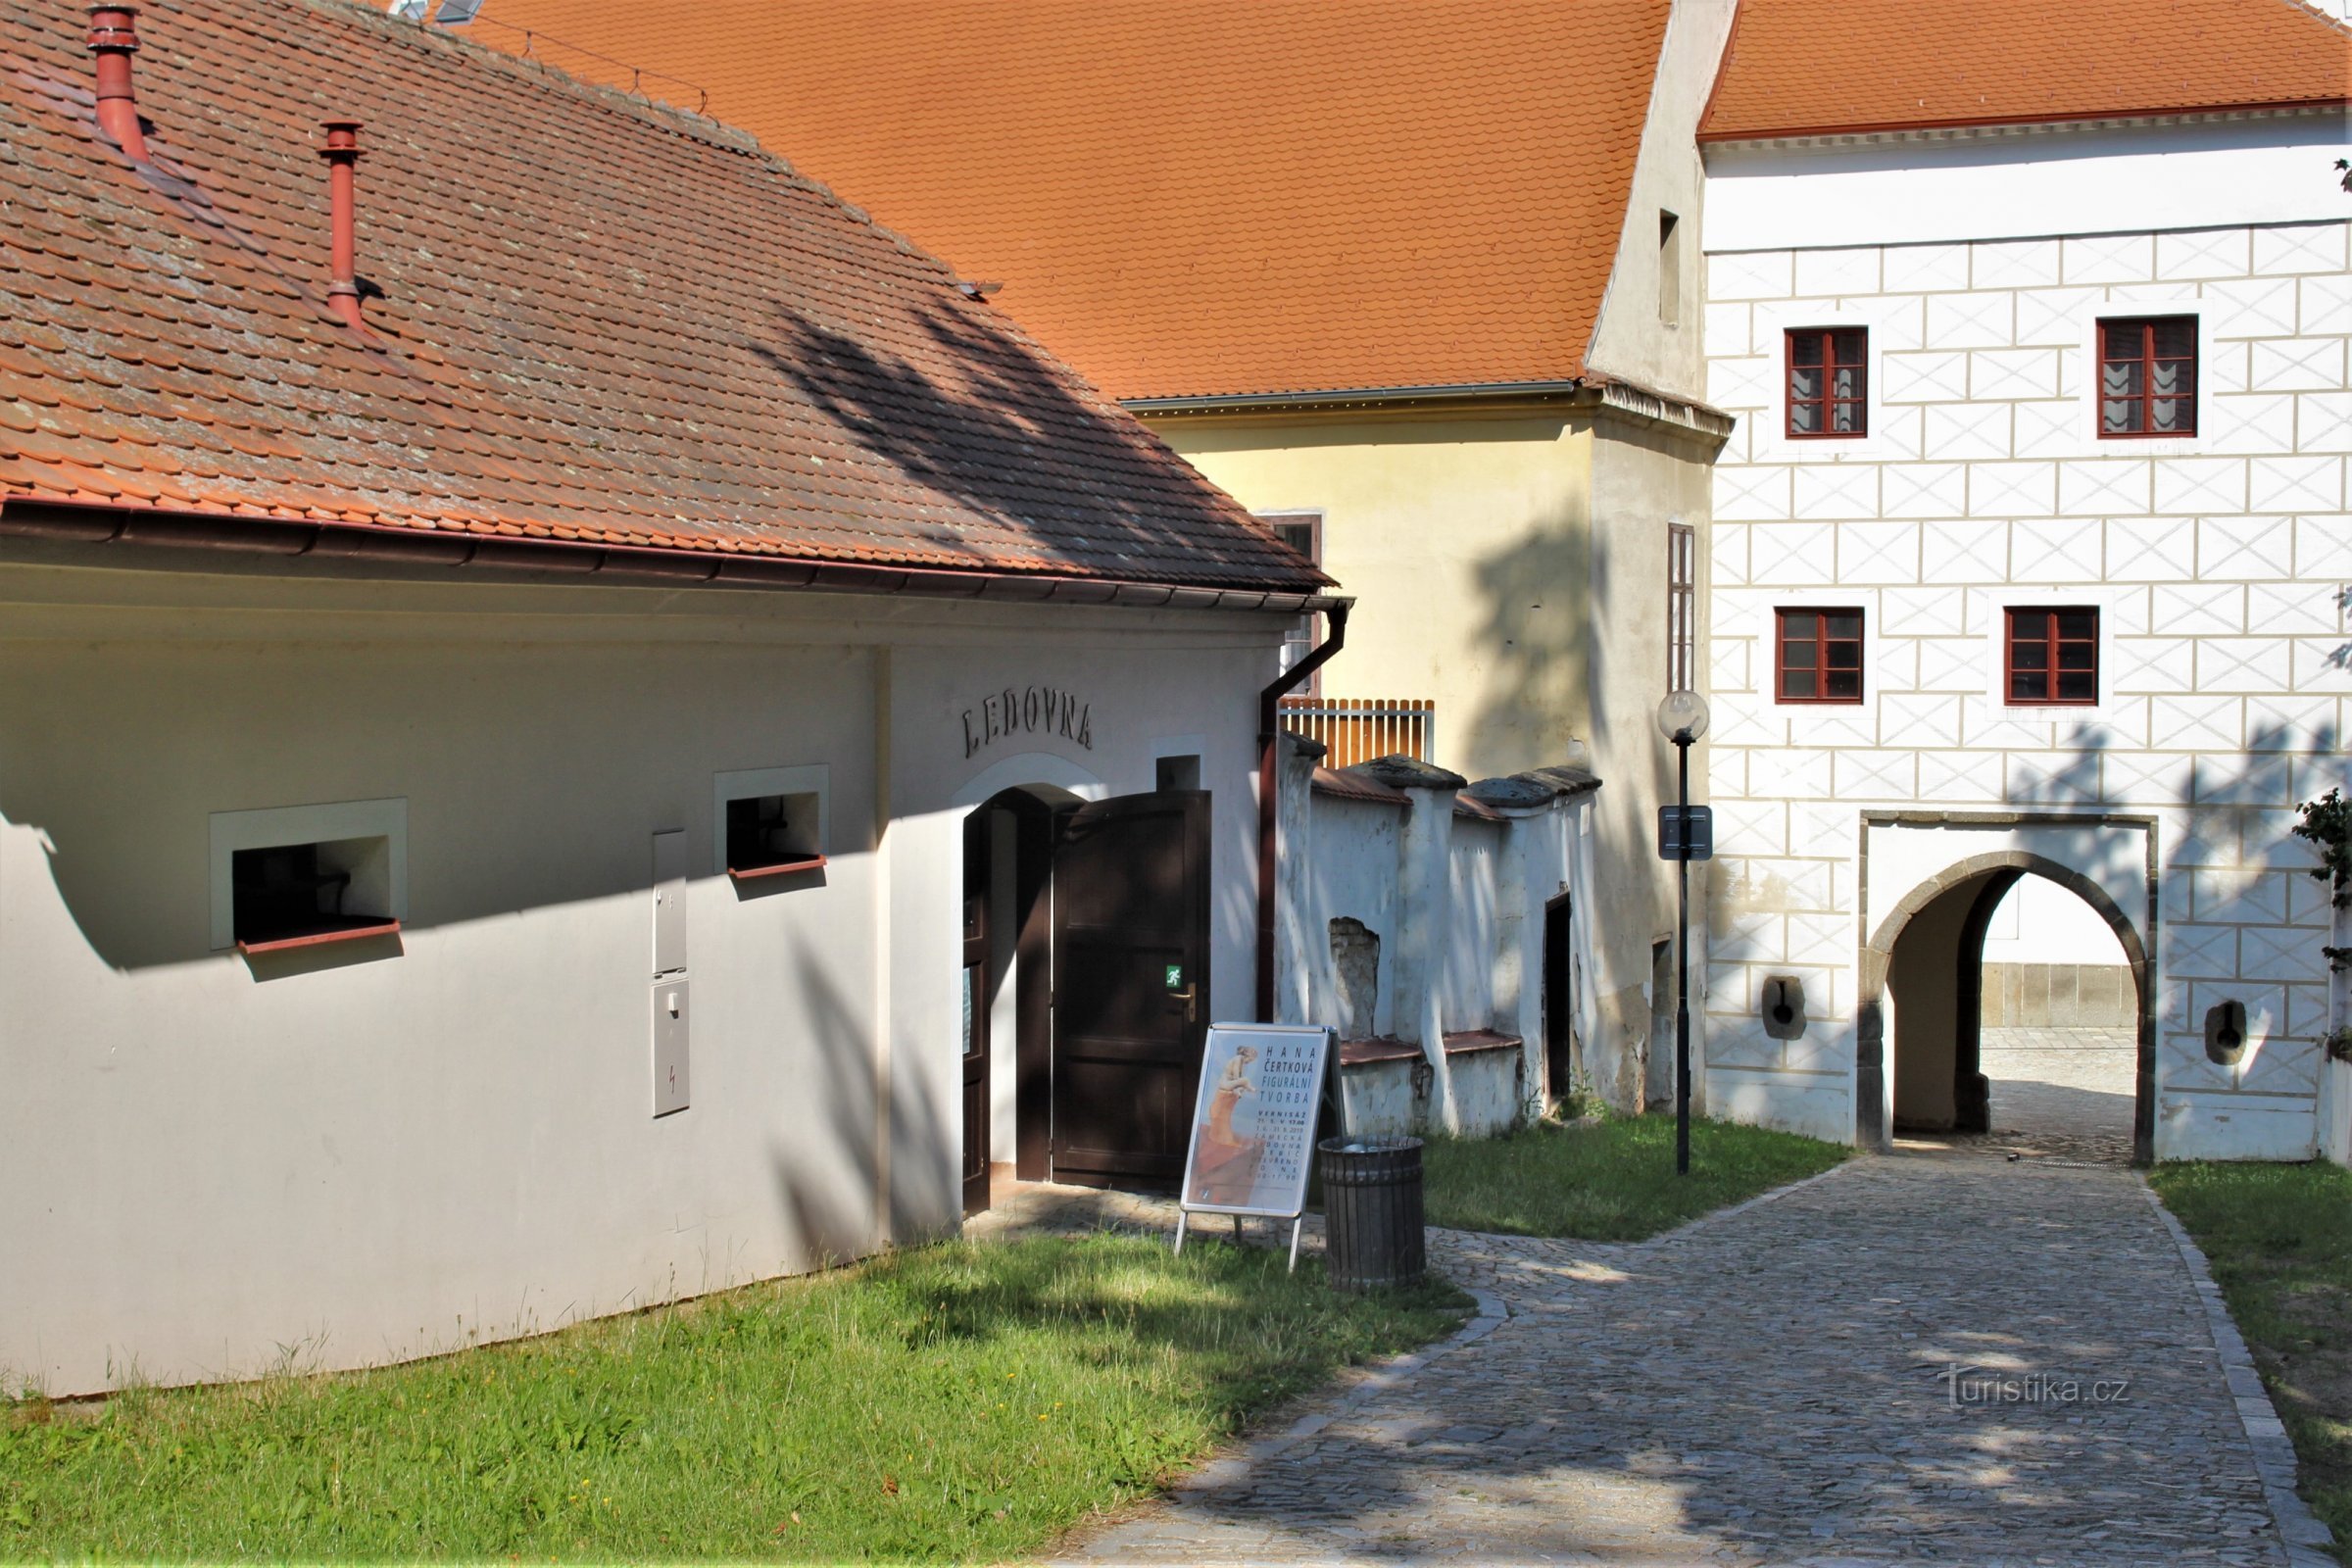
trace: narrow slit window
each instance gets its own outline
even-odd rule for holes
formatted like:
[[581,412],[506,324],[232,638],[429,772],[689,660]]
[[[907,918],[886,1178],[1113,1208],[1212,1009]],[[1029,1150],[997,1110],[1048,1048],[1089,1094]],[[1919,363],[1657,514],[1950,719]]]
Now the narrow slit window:
[[1776,698],[1783,704],[1853,705],[1863,702],[1863,612],[1857,608],[1807,608],[1778,610],[1776,647]]
[[1679,218],[1672,212],[1659,210],[1658,314],[1661,324],[1678,325],[1683,292]]
[[2100,437],[2191,437],[2196,433],[2197,318],[2191,317],[2102,319],[2099,323]]
[[1787,333],[1787,434],[1792,438],[1858,437],[1867,434],[1867,328],[1792,329]]
[[2010,608],[2006,612],[2006,699],[2010,706],[2088,706],[2098,701],[2098,610],[2084,607],[2044,608]]
[[1695,531],[1693,524],[1668,524],[1669,563],[1669,630],[1668,693],[1696,689],[1696,593]]

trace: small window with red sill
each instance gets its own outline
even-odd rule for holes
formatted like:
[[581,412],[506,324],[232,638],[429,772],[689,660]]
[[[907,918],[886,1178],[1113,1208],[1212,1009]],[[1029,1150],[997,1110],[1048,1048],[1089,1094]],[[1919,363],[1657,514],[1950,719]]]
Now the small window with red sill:
[[1790,329],[1786,334],[1787,435],[1792,439],[1855,438],[1867,435],[1867,328]]
[[2185,317],[2106,318],[2099,321],[2099,433],[2102,438],[2187,437],[2196,434],[2197,318]]
[[1776,611],[1775,694],[1779,703],[1804,705],[1855,705],[1863,702],[1863,612],[1858,608],[1795,608]]
[[237,950],[249,956],[396,934],[401,927],[387,906],[389,839],[371,837],[240,849],[230,852],[233,935]]
[[2098,649],[2099,612],[2091,607],[2010,607],[2006,612],[2005,698],[2009,706],[2092,706],[2098,702]]
[[809,792],[738,796],[725,801],[725,860],[727,872],[738,881],[818,870],[826,864],[821,835],[819,796]]
[[728,876],[739,899],[824,885],[822,873],[827,863],[829,766],[821,763],[717,772],[713,776],[711,844],[714,874]]

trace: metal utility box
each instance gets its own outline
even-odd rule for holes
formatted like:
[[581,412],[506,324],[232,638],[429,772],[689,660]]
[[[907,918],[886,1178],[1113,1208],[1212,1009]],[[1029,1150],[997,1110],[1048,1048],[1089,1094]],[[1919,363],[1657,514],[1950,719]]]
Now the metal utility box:
[[686,834],[680,830],[653,834],[654,941],[651,972],[657,976],[681,973],[687,968],[685,893],[687,884]]
[[687,1108],[690,1098],[689,1045],[690,1019],[688,984],[682,978],[656,982],[652,989],[653,1115],[660,1117]]
[[1666,860],[1707,860],[1712,858],[1713,824],[1711,808],[1706,806],[1669,806],[1659,807],[1659,858]]

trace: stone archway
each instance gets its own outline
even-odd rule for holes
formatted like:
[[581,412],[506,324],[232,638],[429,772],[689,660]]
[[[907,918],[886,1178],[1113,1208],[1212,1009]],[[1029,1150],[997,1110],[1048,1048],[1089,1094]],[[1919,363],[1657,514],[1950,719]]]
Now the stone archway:
[[2154,979],[2149,941],[2104,887],[2082,872],[2031,851],[2007,848],[1967,857],[1911,889],[1878,924],[1861,947],[1857,970],[1857,1142],[1883,1150],[1891,1146],[1886,1004],[1898,942],[1922,920],[1921,933],[1948,943],[1955,975],[1954,1048],[1960,1067],[1954,1089],[1954,1125],[1967,1126],[1976,1110],[1967,1078],[1975,1074],[1973,1046],[1978,1022],[1973,995],[1968,995],[1966,959],[1981,953],[1985,919],[2001,896],[2025,874],[2042,877],[2078,896],[2106,921],[2126,955],[2136,999],[2136,1060],[2132,1135],[2133,1162],[2144,1166],[2153,1159],[2155,1053]]

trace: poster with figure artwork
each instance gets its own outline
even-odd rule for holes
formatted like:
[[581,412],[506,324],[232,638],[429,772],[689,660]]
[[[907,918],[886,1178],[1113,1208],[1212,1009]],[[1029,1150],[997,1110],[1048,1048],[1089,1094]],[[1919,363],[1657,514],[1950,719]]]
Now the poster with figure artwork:
[[1208,1032],[1182,1193],[1183,1207],[1197,1211],[1290,1218],[1302,1212],[1331,1034],[1322,1027],[1216,1023]]

